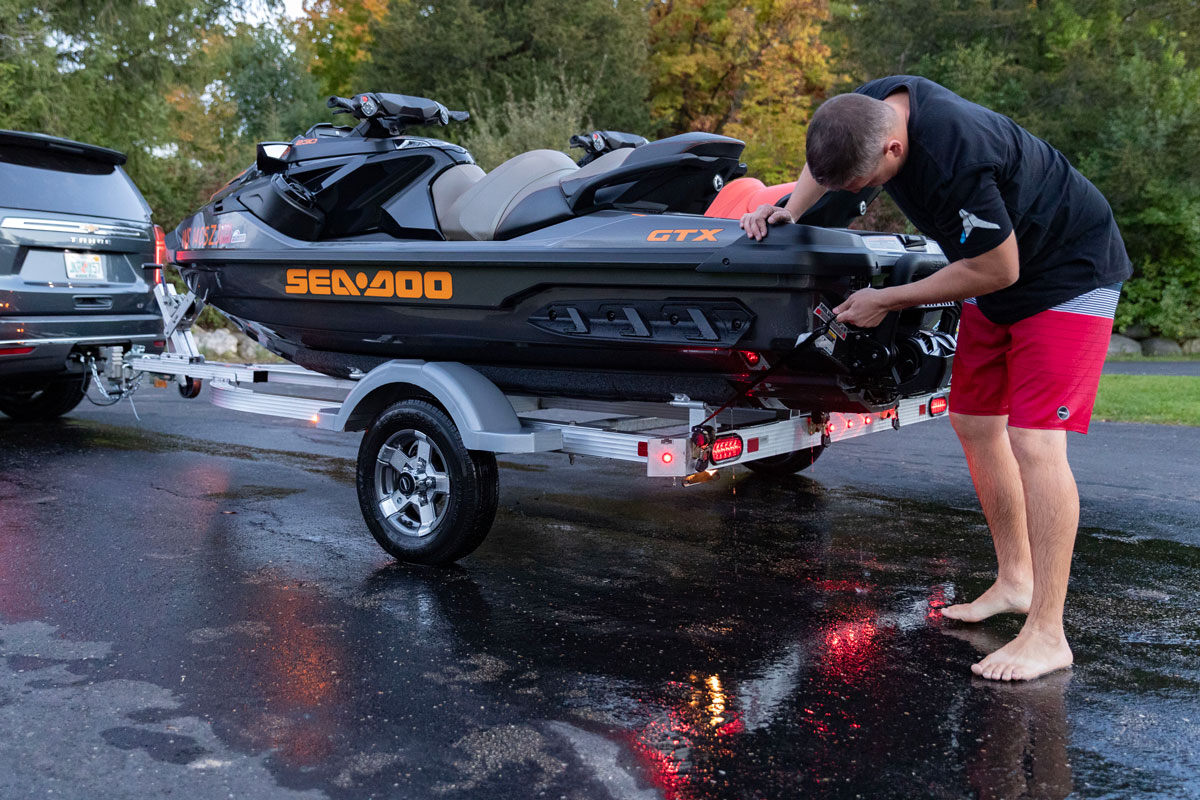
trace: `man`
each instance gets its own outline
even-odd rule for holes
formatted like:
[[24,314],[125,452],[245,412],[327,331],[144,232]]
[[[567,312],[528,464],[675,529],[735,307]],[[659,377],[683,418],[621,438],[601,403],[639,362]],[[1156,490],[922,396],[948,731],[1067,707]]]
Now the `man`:
[[950,418],[963,448],[996,551],[999,572],[993,585],[974,601],[944,608],[946,618],[974,623],[1003,612],[1028,615],[1017,638],[971,667],[976,676],[1000,680],[1028,680],[1071,665],[1073,658],[1063,631],[1062,617],[1079,512],[1078,494],[1066,453],[1066,431],[1087,432],[1121,283],[1132,270],[1110,208],[1101,194],[1059,152],[1003,116],[965,100],[932,81],[910,75],[878,79],[823,104],[812,117],[807,140],[807,164],[785,208],[763,206],[741,218],[741,226],[752,238],[761,239],[771,225],[794,221],[827,190],[882,186],[919,230],[939,243],[951,263],[931,276],[904,286],[859,289],[834,310],[840,321],[864,327],[876,327],[888,312],[928,302],[964,300],[950,399]]

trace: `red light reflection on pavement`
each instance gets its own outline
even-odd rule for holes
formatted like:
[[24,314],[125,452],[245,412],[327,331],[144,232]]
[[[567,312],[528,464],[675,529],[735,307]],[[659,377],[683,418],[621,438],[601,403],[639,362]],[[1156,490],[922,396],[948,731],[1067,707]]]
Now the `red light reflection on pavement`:
[[247,612],[250,617],[265,622],[270,631],[257,646],[263,653],[261,665],[264,675],[260,685],[263,706],[259,718],[247,728],[259,746],[278,750],[279,757],[294,765],[307,766],[322,763],[333,751],[337,725],[336,712],[345,699],[341,695],[341,681],[346,672],[345,653],[331,635],[332,626],[322,625],[321,599],[313,590],[281,579],[262,582]]
[[8,623],[42,618],[44,611],[36,577],[44,572],[43,566],[37,563],[36,549],[29,539],[35,536],[39,523],[36,518],[31,520],[11,502],[0,498],[0,586],[0,614]]
[[634,749],[645,761],[652,779],[663,791],[666,800],[674,800],[691,796],[685,790],[690,779],[691,765],[689,758],[691,749],[694,745],[693,730],[682,718],[680,712],[674,709],[668,709],[644,727],[635,737]]
[[712,796],[711,779],[717,762],[728,763],[735,760],[734,739],[746,730],[742,721],[732,709],[734,700],[718,674],[709,676],[691,675],[687,680],[668,683],[668,707],[646,708],[652,719],[634,734],[633,750],[640,756],[652,780],[661,790],[666,800],[683,800]]
[[821,660],[821,669],[823,673],[850,681],[861,676],[872,668],[879,655],[879,649],[875,640],[879,630],[871,620],[836,623],[825,630],[823,640],[823,650]]
[[946,594],[944,586],[939,585],[931,588],[928,602],[929,610],[926,615],[926,618],[932,620],[938,620],[942,618],[941,609],[949,604]]

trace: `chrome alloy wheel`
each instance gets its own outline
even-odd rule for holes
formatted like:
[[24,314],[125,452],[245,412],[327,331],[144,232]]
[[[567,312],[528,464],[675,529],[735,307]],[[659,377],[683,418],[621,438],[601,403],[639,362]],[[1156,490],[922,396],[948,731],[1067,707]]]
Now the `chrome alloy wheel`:
[[449,504],[451,484],[442,452],[424,433],[410,429],[397,431],[388,439],[377,454],[374,479],[376,500],[381,514],[391,528],[404,536],[421,537],[428,535],[444,518]]

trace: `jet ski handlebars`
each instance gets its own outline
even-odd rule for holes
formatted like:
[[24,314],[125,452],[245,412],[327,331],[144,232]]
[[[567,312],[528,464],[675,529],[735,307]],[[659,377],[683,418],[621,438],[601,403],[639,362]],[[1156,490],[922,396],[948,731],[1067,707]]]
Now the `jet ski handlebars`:
[[350,98],[332,96],[327,99],[327,106],[337,114],[349,114],[361,121],[358,131],[365,137],[382,138],[400,135],[411,125],[448,125],[451,121],[466,122],[470,115],[465,111],[452,111],[439,102],[425,98],[398,94],[369,92],[358,94]]

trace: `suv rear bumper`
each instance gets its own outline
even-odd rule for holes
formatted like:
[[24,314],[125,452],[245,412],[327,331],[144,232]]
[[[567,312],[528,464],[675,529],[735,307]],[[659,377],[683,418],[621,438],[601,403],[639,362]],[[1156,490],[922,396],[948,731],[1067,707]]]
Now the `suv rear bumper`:
[[0,355],[0,377],[39,375],[51,376],[68,370],[68,356],[73,351],[111,345],[144,345],[148,352],[159,352],[162,347],[154,347],[154,342],[163,340],[162,319],[159,314],[138,314],[134,315],[116,315],[33,317],[0,317],[0,350],[33,348],[31,352]]

